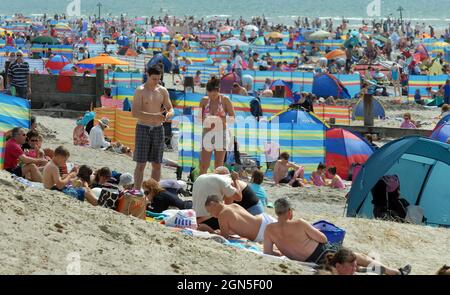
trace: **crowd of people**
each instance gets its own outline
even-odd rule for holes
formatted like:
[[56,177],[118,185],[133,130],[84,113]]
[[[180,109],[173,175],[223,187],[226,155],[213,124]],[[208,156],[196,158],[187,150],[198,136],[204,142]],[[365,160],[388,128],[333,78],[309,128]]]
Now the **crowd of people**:
[[[60,146],[53,150],[42,148],[44,143],[33,119],[29,133],[22,128],[13,128],[5,146],[5,169],[15,175],[42,184],[45,189],[59,191],[78,200],[120,211],[114,202],[128,197],[141,199],[145,219],[145,210],[160,214],[171,207],[195,210],[198,229],[230,238],[236,235],[263,244],[263,252],[268,255],[285,256],[290,259],[322,265],[325,270],[334,274],[349,275],[358,272],[374,272],[391,275],[410,274],[411,266],[394,269],[380,263],[365,255],[331,245],[326,236],[303,219],[294,220],[293,207],[287,198],[278,199],[274,204],[277,219],[265,213],[265,208],[269,205],[267,195],[263,187],[264,173],[259,170],[253,171],[251,183],[245,182],[236,171],[231,171],[227,168],[225,159],[230,141],[227,131],[227,122],[235,117],[235,111],[229,97],[220,94],[220,78],[212,77],[206,85],[206,95],[200,102],[198,119],[203,125],[202,149],[200,155],[200,175],[192,184],[192,202],[178,197],[181,190],[177,183],[161,180],[161,166],[164,161],[165,136],[163,124],[171,119],[174,113],[168,90],[161,84],[163,69],[150,66],[146,71],[146,82],[136,89],[131,110],[132,116],[137,119],[135,146],[132,159],[136,163],[134,175],[112,171],[106,166],[95,171],[87,165],[76,166],[69,162],[70,154],[68,147]],[[352,73],[351,66],[361,59],[374,60],[377,55],[382,55],[390,61],[393,46],[406,52],[413,35],[422,34],[424,29],[412,30],[411,25],[389,20],[373,27],[388,38],[400,33],[408,36],[404,45],[400,37],[397,43],[392,44],[388,41],[379,49],[370,37],[365,40],[366,48],[362,49],[363,28],[358,35],[348,31],[348,40],[355,39],[356,44],[346,46],[347,59],[343,62],[328,61],[316,71],[335,73]],[[308,180],[305,176],[305,168],[289,161],[290,154],[283,152],[273,166],[273,180],[275,185],[287,184],[293,187],[302,187],[306,185],[327,186],[336,189],[344,189],[345,185],[334,167],[320,164]],[[250,24],[258,26],[260,37],[266,30],[287,29],[292,33],[291,39],[298,38],[298,28],[322,28],[321,20],[300,19],[296,21],[297,28],[270,26],[264,18],[254,18],[251,22],[227,20],[223,23],[216,21],[196,21],[192,18],[179,19],[166,17],[162,19],[149,19],[146,25],[151,27],[161,24],[178,27],[187,26],[195,33],[202,31],[217,33],[222,25],[234,25],[240,28]],[[74,144],[100,149],[109,149],[112,144],[104,134],[110,123],[106,117],[95,122],[92,113],[78,120],[73,136]],[[230,69],[243,79],[232,86],[238,94],[247,95],[249,90],[242,74],[246,60],[251,68],[261,67],[258,53],[250,52],[245,56],[243,51],[236,48]],[[29,76],[19,51],[16,55],[17,59],[9,65],[8,76],[18,96],[25,97],[30,91]],[[131,28],[122,16],[117,26],[104,26],[105,30],[114,34],[130,34],[132,47],[136,40],[135,28]],[[88,29],[88,23],[82,19],[70,24],[77,28],[80,37],[99,38],[94,19],[90,19],[92,29]],[[303,92],[298,104],[311,111],[315,96]],[[283,71],[292,69],[292,65],[271,63],[268,56],[262,67]],[[297,47],[307,61],[318,49],[313,42],[311,52],[306,52],[306,48]],[[416,128],[410,114],[405,114],[402,128]],[[336,29],[335,34],[344,34],[347,25],[345,21]],[[148,162],[151,166],[151,178],[144,180],[144,173]],[[326,20],[325,25],[330,32],[334,32],[332,20]],[[266,81],[267,88],[262,90],[262,95],[269,95],[271,81]],[[391,76],[398,82],[402,69]],[[208,171],[214,154],[214,173]],[[334,97],[327,97],[328,103],[334,104]],[[446,100],[447,96],[447,85],[442,88]],[[175,52],[171,56],[172,62],[178,58]],[[448,105],[444,105],[443,112],[449,112]],[[301,63],[301,59],[296,59],[295,68]],[[30,37],[35,34],[30,27]],[[247,41],[244,33],[240,39]],[[255,30],[250,38],[256,38]],[[112,198],[113,205],[107,202]],[[194,79],[197,85],[200,79]]]

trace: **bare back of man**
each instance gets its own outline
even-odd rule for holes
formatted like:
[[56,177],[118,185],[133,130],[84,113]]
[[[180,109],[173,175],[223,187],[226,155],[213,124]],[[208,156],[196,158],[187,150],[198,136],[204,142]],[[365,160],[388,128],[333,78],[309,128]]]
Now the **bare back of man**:
[[310,230],[311,225],[301,219],[294,221],[288,221],[281,223],[279,222],[268,225],[265,234],[265,243],[267,239],[276,246],[282,254],[290,259],[301,261],[306,261],[313,253],[319,244],[318,242],[311,237]]
[[43,175],[43,183],[45,188],[47,189],[51,189],[55,187],[57,183],[60,176],[59,173],[59,169],[52,160],[51,162],[50,160],[44,168]]
[[224,208],[219,215],[218,218],[222,236],[227,237],[230,235],[235,234],[253,241],[257,237],[260,227],[262,223],[262,216],[254,216],[249,213],[244,208],[237,204],[232,204],[230,205],[225,205]]

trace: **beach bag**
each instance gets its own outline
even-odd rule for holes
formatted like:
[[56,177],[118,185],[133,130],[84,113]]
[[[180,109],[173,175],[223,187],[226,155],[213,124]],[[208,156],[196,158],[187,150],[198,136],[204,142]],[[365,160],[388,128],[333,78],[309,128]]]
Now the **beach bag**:
[[342,246],[345,237],[346,231],[338,227],[333,224],[323,220],[313,223],[313,227],[317,229],[323,233],[327,238],[329,243],[332,245],[338,246]]
[[98,206],[99,206],[110,209],[116,210],[118,205],[119,195],[120,197],[119,191],[118,189],[108,188],[103,188],[100,193],[100,195],[98,201]]
[[186,209],[188,210],[167,210],[163,212],[163,214],[167,214],[169,217],[165,220],[165,224],[170,227],[180,228],[184,228],[197,229],[196,215],[195,211],[191,209]]
[[145,219],[146,215],[146,210],[148,202],[146,198],[141,195],[136,194],[132,192],[127,192],[121,196],[118,201],[117,211],[122,213],[126,215],[131,215],[137,218],[141,219]]

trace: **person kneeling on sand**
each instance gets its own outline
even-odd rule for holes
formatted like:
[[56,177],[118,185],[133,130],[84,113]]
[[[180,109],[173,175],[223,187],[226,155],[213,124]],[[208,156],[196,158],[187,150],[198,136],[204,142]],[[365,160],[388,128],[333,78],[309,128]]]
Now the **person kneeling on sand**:
[[218,219],[220,230],[218,231],[214,231],[211,233],[217,233],[228,239],[232,234],[236,234],[244,238],[257,242],[263,242],[264,238],[264,233],[268,224],[276,222],[276,219],[265,213],[255,216],[252,215],[240,205],[236,204],[225,205],[221,199],[216,194],[208,197],[205,203],[206,209],[211,216]]
[[55,154],[52,160],[45,166],[43,174],[43,183],[45,188],[47,189],[60,191],[68,195],[81,201],[86,200],[93,205],[97,205],[97,201],[95,197],[91,191],[87,186],[82,188],[76,188],[68,185],[71,181],[76,179],[77,173],[77,169],[75,168],[66,176],[63,178],[61,178],[60,173],[60,167],[66,166],[66,163],[70,156],[70,154],[68,150],[62,146],[60,146],[55,150]]
[[[276,214],[278,218],[278,222],[268,225],[264,235],[264,254],[279,256],[285,256],[290,259],[305,262],[319,264],[324,264],[326,261],[327,254],[335,253],[339,250],[329,244],[326,236],[303,219],[293,220],[293,210],[289,200],[285,198],[276,200],[274,205]],[[412,268],[408,265],[398,270],[387,267],[365,255],[355,253],[357,265],[363,267],[374,266],[381,270],[383,274],[392,275],[409,274]],[[274,251],[274,244],[279,249]]]

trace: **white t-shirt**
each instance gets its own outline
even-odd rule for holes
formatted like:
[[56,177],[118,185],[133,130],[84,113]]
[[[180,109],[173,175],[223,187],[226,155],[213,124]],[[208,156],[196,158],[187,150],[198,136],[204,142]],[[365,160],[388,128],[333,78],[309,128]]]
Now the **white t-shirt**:
[[242,62],[243,64],[242,57],[240,55],[236,55],[235,59],[234,60],[234,64],[236,69],[243,69]]
[[110,143],[105,140],[104,133],[100,125],[97,125],[91,129],[89,136],[90,142],[90,146],[93,148],[106,148],[110,146]]
[[205,203],[208,197],[212,195],[218,195],[222,200],[224,196],[230,197],[234,195],[238,191],[231,185],[232,181],[231,178],[228,176],[213,174],[206,174],[198,177],[194,184],[193,189],[193,209],[196,213],[197,217],[208,217],[210,216],[205,207]]

